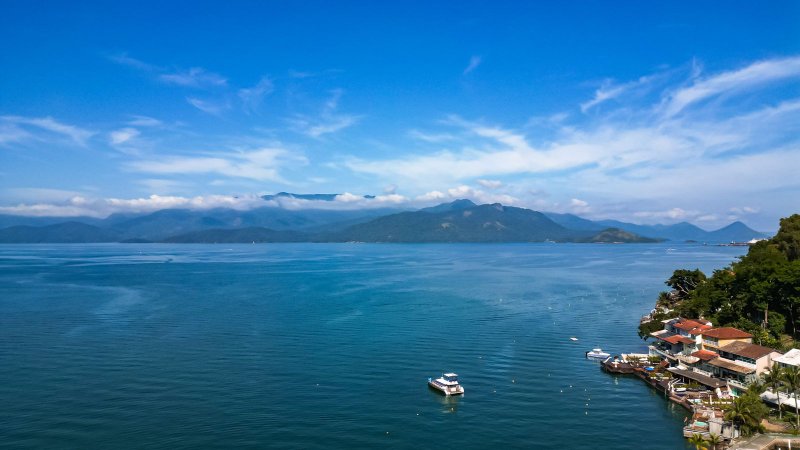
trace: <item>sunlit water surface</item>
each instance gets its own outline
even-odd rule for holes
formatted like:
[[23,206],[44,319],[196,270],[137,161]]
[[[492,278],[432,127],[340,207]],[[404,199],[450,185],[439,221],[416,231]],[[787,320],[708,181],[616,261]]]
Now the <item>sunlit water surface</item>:
[[[81,448],[412,448],[689,449],[680,434],[685,413],[635,379],[607,375],[583,353],[596,346],[615,353],[646,350],[636,333],[639,317],[650,309],[666,278],[677,268],[700,268],[708,272],[731,263],[747,249],[670,244],[612,245],[525,244],[513,245],[388,245],[345,244],[219,245],[166,245],[115,244],[109,245],[0,245],[0,446],[18,448],[64,447]],[[458,371],[467,394],[460,398],[444,398],[425,386],[428,378],[444,371]]]

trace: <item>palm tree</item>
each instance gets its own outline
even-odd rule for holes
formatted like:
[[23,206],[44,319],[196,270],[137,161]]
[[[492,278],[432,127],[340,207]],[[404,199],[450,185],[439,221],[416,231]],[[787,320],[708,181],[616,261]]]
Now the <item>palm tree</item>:
[[696,433],[691,436],[688,440],[689,443],[695,446],[696,450],[707,450],[705,446],[706,442],[702,435]]
[[800,391],[800,369],[795,366],[788,366],[783,371],[783,379],[790,394],[794,396],[795,411],[796,419],[796,428],[800,429],[800,408],[798,405],[798,391]]
[[756,432],[763,432],[763,427],[761,423],[762,419],[768,415],[768,409],[761,400],[758,394],[754,391],[749,391],[737,398],[729,405],[724,417],[727,420],[734,422],[739,428],[743,436],[749,436]]
[[764,384],[771,388],[772,392],[776,394],[777,398],[777,405],[779,413],[779,419],[782,419],[782,408],[780,396],[780,393],[783,387],[784,379],[783,381],[784,376],[782,366],[775,364],[770,370],[770,371],[764,374]]
[[723,442],[721,436],[713,433],[710,433],[708,438],[705,439],[705,443],[708,445],[711,450],[716,450],[718,446],[722,444]]

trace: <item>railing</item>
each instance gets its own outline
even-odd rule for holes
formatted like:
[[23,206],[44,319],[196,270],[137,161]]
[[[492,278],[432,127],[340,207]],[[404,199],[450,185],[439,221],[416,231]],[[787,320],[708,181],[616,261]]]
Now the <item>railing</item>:
[[696,368],[692,368],[693,372],[706,376],[711,377],[714,375],[710,372],[706,371]]
[[731,386],[740,389],[745,390],[749,387],[745,384],[737,380],[731,379],[726,379],[727,383]]

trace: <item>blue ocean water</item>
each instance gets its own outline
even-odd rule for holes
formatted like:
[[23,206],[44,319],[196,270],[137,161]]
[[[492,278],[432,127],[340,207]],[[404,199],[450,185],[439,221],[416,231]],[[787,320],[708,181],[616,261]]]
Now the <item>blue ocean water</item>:
[[[579,244],[425,245],[333,244],[223,245],[110,244],[106,245],[0,245],[0,447],[21,448],[377,448],[439,448],[640,449],[689,449],[680,433],[685,413],[635,379],[607,375],[583,353],[596,346],[614,353],[645,350],[645,344],[635,335],[639,317],[650,309],[666,278],[677,268],[699,268],[708,272],[731,263],[747,249],[670,244],[604,245]],[[444,371],[457,371],[467,392],[462,398],[444,398],[426,386],[427,379]]]

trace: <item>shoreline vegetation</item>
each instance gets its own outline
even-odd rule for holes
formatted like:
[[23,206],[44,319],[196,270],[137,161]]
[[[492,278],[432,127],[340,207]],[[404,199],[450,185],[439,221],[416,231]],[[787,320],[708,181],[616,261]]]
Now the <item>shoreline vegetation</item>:
[[747,254],[731,265],[713,272],[710,277],[699,270],[678,269],[665,283],[673,290],[660,293],[654,308],[639,326],[639,336],[644,339],[662,327],[661,321],[677,316],[707,319],[718,326],[728,326],[738,328],[753,334],[755,343],[781,350],[792,348],[800,330],[800,213],[781,220],[779,232],[772,238],[751,244]]
[[647,355],[623,355],[603,361],[602,368],[610,373],[635,375],[693,414],[682,433],[696,448],[719,449],[744,445],[748,448],[773,448],[777,439],[789,442],[800,433],[800,351],[796,348],[800,323],[800,213],[781,220],[779,232],[773,238],[752,243],[747,254],[728,266],[715,271],[709,276],[698,269],[677,269],[665,283],[671,290],[659,294],[653,310],[641,320],[637,333],[644,340],[654,338]]

